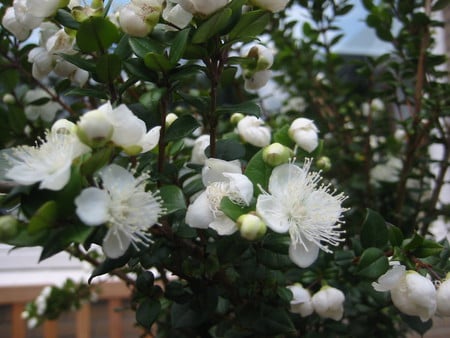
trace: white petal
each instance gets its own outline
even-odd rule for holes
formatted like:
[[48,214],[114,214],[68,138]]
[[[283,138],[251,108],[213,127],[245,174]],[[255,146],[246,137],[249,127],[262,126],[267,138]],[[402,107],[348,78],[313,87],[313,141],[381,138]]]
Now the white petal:
[[386,273],[379,277],[377,282],[373,282],[372,285],[375,290],[381,292],[389,291],[396,287],[404,276],[406,272],[405,266],[401,265],[395,265],[390,269]]
[[245,89],[250,91],[251,90],[256,90],[261,88],[265,86],[271,77],[273,73],[269,70],[261,70],[263,71],[258,71],[254,73],[251,77],[245,79],[244,84]]
[[70,178],[70,163],[68,163],[68,165],[62,168],[61,168],[56,172],[51,175],[49,175],[42,180],[40,185],[40,189],[47,189],[55,191],[61,190],[68,182]]
[[277,197],[285,196],[287,191],[293,190],[287,188],[301,179],[301,177],[307,175],[298,166],[291,164],[284,164],[276,167],[272,172],[269,181],[269,192],[273,195]]
[[160,132],[161,126],[157,126],[148,131],[146,135],[140,140],[139,144],[142,148],[142,153],[146,152],[151,150],[158,145],[160,137]]
[[238,160],[232,161],[226,161],[214,158],[210,158],[205,161],[205,165],[202,171],[202,180],[204,185],[207,186],[214,182],[225,182],[229,180],[222,174],[224,173],[237,173],[242,174],[242,171],[240,163]]
[[194,228],[199,228],[204,229],[208,228],[209,224],[214,221],[214,215],[210,209],[209,202],[207,196],[207,194],[204,190],[197,198],[188,208],[186,214],[185,223]]
[[101,178],[103,183],[103,187],[109,191],[114,195],[119,195],[129,191],[134,188],[135,184],[135,179],[133,175],[126,169],[115,164],[111,164],[101,170],[99,174]]
[[230,189],[235,192],[239,197],[241,199],[248,205],[253,197],[253,184],[248,178],[248,177],[242,174],[230,173],[223,173],[224,176],[229,179],[230,183]]
[[227,216],[223,215],[223,216],[216,217],[214,221],[209,224],[209,227],[217,231],[218,234],[222,236],[228,235],[232,234],[238,230],[235,222]]
[[112,258],[117,258],[121,256],[125,253],[129,246],[131,242],[131,238],[124,232],[119,229],[114,227],[109,229],[103,241],[103,250],[107,257]]
[[87,225],[93,226],[102,224],[108,221],[109,216],[108,211],[109,206],[110,202],[110,198],[106,191],[101,190],[97,188],[92,187],[84,189],[79,196],[75,199],[76,211],[77,216]]
[[109,111],[107,115],[114,127],[114,131],[111,139],[115,143],[120,146],[125,147],[135,145],[137,145],[144,136],[146,132],[145,122],[141,120],[137,117],[123,104],[113,110]]
[[315,262],[318,256],[320,248],[314,243],[303,238],[303,245],[299,243],[296,244],[292,243],[289,247],[289,256],[292,262],[300,267],[304,268],[308,267]]
[[282,202],[281,200],[270,195],[260,194],[257,199],[256,210],[259,215],[267,225],[270,228],[274,231],[280,233],[286,233],[289,229],[290,225],[285,214],[282,212],[283,208]]

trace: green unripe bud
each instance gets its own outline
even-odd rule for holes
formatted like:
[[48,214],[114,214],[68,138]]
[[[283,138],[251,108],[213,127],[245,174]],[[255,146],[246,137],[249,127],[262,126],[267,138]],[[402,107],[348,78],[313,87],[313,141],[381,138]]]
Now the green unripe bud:
[[240,121],[245,117],[242,113],[233,113],[230,118],[230,122],[235,125],[237,125],[239,122]]
[[331,166],[331,162],[330,158],[326,156],[321,156],[316,162],[316,164],[318,168],[324,170],[322,171],[326,171],[330,170]]
[[15,97],[11,94],[10,93],[6,93],[3,97],[3,102],[6,104],[14,104],[16,101]]
[[1,216],[0,219],[0,241],[7,241],[15,237],[19,231],[19,222],[15,217],[8,215],[6,216]]
[[236,224],[239,230],[242,237],[246,239],[251,241],[259,239],[263,237],[267,230],[267,226],[262,220],[261,218],[253,214],[244,214],[239,217]]
[[281,164],[286,163],[294,156],[293,151],[289,148],[279,143],[272,143],[264,148],[262,155],[264,162],[272,166],[277,166]]

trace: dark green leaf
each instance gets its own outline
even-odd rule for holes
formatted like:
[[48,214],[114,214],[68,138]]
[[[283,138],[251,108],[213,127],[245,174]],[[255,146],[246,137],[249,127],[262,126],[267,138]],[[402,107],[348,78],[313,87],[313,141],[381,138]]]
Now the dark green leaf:
[[360,258],[358,266],[358,275],[371,279],[375,279],[386,272],[389,268],[389,264],[388,260],[383,251],[377,248],[367,248],[363,253]]
[[83,88],[73,88],[64,93],[68,96],[73,96],[94,97],[100,99],[108,99],[107,93],[104,91],[99,89]]
[[236,40],[249,37],[254,37],[262,33],[269,22],[270,18],[270,14],[266,11],[260,10],[252,11],[243,14],[240,19],[237,25],[233,28],[229,34],[229,40]]
[[282,254],[278,253],[262,248],[260,248],[257,252],[257,257],[259,262],[264,265],[270,268],[275,269],[281,269],[289,267],[291,267],[293,263],[291,261],[288,255],[286,254]]
[[389,236],[389,233],[385,221],[382,216],[378,213],[370,209],[367,209],[365,218],[362,225],[361,232],[360,236],[363,247],[367,248],[372,247],[376,247],[381,248],[387,244]]
[[77,32],[76,39],[78,46],[82,52],[95,52],[99,51],[104,53],[113,43],[118,41],[119,37],[119,32],[117,27],[110,21],[106,18],[93,16],[82,22]]
[[418,233],[414,233],[413,237],[405,239],[402,244],[403,249],[407,251],[409,250],[413,250],[421,246],[424,240],[424,238],[420,235]]
[[401,317],[403,321],[404,322],[412,329],[418,333],[422,336],[432,327],[433,323],[434,322],[430,319],[424,322],[418,317],[416,316],[409,316],[401,313]]
[[91,283],[92,279],[98,276],[109,273],[111,271],[121,267],[125,265],[129,261],[130,257],[126,254],[116,259],[106,258],[100,265],[96,266],[91,275],[89,278],[88,283]]
[[28,230],[31,235],[35,235],[45,229],[49,228],[53,226],[56,220],[57,216],[57,205],[55,201],[48,201],[40,207],[29,221]]
[[161,54],[164,52],[165,46],[160,43],[160,42],[153,40],[149,38],[129,37],[129,43],[133,51],[138,57],[143,58],[150,52]]
[[[245,154],[245,149],[243,145],[239,142],[233,139],[227,139],[223,140],[218,140],[216,143],[215,155],[212,157],[228,161],[230,161],[243,158]],[[210,149],[209,145],[205,150],[206,155],[209,157],[211,156]]]
[[274,142],[276,142],[286,146],[292,148],[294,147],[295,143],[290,137],[288,132],[290,125],[286,125],[281,128],[278,129],[274,134]]
[[257,104],[253,102],[249,101],[245,101],[245,102],[238,104],[235,105],[221,106],[217,109],[217,113],[241,113],[247,115],[251,115],[260,116],[261,110],[260,106]]
[[181,58],[186,48],[187,43],[190,31],[189,27],[177,33],[176,38],[172,41],[172,45],[170,49],[169,58],[170,63],[175,65]]
[[161,197],[163,201],[163,207],[166,209],[165,214],[170,214],[176,211],[186,209],[186,204],[184,196],[182,190],[178,187],[174,185],[170,185],[166,186],[163,186],[159,189]]
[[73,17],[70,12],[67,11],[63,9],[59,9],[56,13],[54,19],[59,22],[63,26],[71,29],[78,30],[80,25]]
[[195,130],[199,127],[198,121],[193,117],[189,115],[183,115],[174,121],[167,130],[165,136],[164,141],[168,142],[181,139],[188,136]]
[[245,175],[251,180],[254,186],[254,194],[259,196],[260,190],[260,186],[265,190],[267,190],[270,176],[272,172],[272,167],[265,163],[262,156],[262,149],[252,157],[247,166],[245,171]]
[[192,38],[192,43],[199,44],[205,42],[214,36],[220,33],[227,25],[232,14],[232,10],[230,8],[226,8],[212,15],[208,20],[201,24],[195,32]]
[[433,5],[432,10],[435,11],[442,10],[449,6],[450,6],[450,0],[437,0]]
[[415,250],[414,251],[414,255],[417,257],[421,258],[425,258],[431,256],[439,255],[442,251],[443,250],[443,246],[439,244],[432,240],[426,239],[424,239],[420,246]]
[[389,240],[392,246],[396,246],[400,247],[402,244],[404,237],[402,231],[397,226],[391,225],[392,226],[388,227],[389,235]]
[[153,290],[153,286],[155,279],[153,273],[150,271],[145,271],[140,274],[136,280],[136,287],[138,291],[146,295],[150,295],[152,290]]
[[220,210],[225,213],[225,215],[232,219],[234,221],[235,221],[242,215],[250,212],[254,210],[254,208],[252,207],[245,207],[238,205],[234,203],[227,197],[223,197],[220,204]]
[[165,73],[169,71],[174,67],[169,60],[165,55],[159,54],[152,52],[150,52],[145,55],[144,60],[145,65],[150,69],[157,72],[161,71],[161,72]]
[[136,311],[136,321],[142,326],[148,330],[150,330],[153,324],[157,318],[161,310],[161,305],[159,301],[152,299],[144,299],[143,303],[140,303]]
[[119,57],[115,54],[105,54],[98,59],[96,66],[96,71],[98,78],[101,82],[108,83],[113,82],[116,77],[120,74],[121,68],[121,61]]

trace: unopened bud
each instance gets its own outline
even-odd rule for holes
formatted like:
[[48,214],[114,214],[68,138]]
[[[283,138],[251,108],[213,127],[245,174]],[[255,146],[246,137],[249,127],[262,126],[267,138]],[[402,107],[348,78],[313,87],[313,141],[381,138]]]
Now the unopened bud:
[[316,164],[318,168],[324,171],[328,171],[331,167],[331,161],[329,157],[325,156],[321,156],[317,161]]
[[251,241],[256,240],[264,236],[267,230],[267,226],[262,220],[261,218],[253,214],[244,214],[239,217],[236,224],[239,230],[242,237],[246,239]]
[[178,117],[177,115],[173,113],[169,113],[166,117],[165,121],[166,127],[169,127]]
[[272,143],[264,148],[262,155],[264,162],[272,166],[277,166],[281,164],[286,163],[294,156],[293,151],[289,148],[279,143]]
[[244,117],[245,116],[241,113],[233,113],[230,118],[230,122],[235,125],[237,125],[239,121],[243,119]]
[[12,94],[8,93],[3,96],[3,102],[6,104],[14,104],[16,101],[15,97]]
[[19,223],[17,219],[12,216],[8,215],[4,216],[0,216],[0,241],[7,241],[15,237],[17,234],[19,230]]

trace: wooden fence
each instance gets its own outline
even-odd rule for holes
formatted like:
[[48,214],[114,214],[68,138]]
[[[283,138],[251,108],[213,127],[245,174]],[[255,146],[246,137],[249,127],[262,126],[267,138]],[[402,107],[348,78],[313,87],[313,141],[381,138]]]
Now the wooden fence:
[[57,320],[45,322],[40,329],[28,329],[25,321],[21,316],[26,303],[34,299],[42,291],[42,286],[22,286],[0,287],[0,337],[23,338],[98,338],[102,337],[107,338],[139,337],[143,332],[134,326],[134,312],[119,309],[125,309],[131,292],[122,283],[110,282],[101,284],[98,302],[86,304],[75,313],[66,314]]

